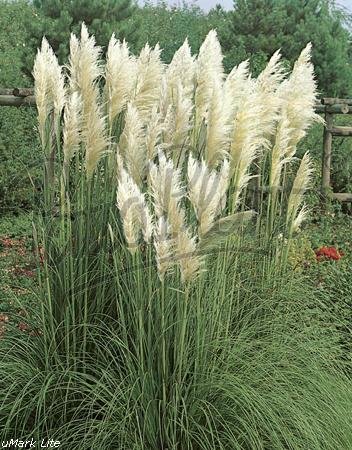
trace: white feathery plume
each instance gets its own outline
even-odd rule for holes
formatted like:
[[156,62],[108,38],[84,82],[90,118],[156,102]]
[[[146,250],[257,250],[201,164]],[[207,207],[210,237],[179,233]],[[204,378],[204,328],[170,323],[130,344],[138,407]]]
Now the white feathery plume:
[[162,152],[159,152],[159,165],[157,166],[153,163],[151,163],[149,175],[151,190],[154,202],[154,208],[158,219],[166,218],[169,225],[169,232],[172,236],[172,240],[170,244],[174,246],[174,251],[181,273],[181,278],[183,282],[187,282],[194,278],[200,270],[203,258],[197,254],[197,241],[196,236],[192,236],[190,230],[186,227],[184,210],[180,206],[184,191],[181,185],[181,173],[179,169],[175,169],[172,160],[168,160]]
[[249,174],[249,169],[252,163],[264,148],[268,146],[268,142],[263,133],[261,119],[263,111],[263,104],[258,101],[258,92],[255,90],[242,99],[240,107],[235,117],[231,139],[230,152],[231,173],[233,177],[233,183],[235,187],[233,201],[232,200],[233,209],[238,204],[242,190],[247,184],[251,177]]
[[119,146],[116,143],[115,161],[116,173],[117,179],[119,179],[122,172],[123,169],[124,171],[124,163]]
[[185,88],[179,83],[177,87],[174,114],[174,130],[171,142],[172,142],[173,158],[176,163],[177,160],[178,165],[182,165],[183,159],[185,155],[185,151],[189,144],[189,132],[191,128],[191,124],[193,109],[193,103],[189,96],[185,93]]
[[38,49],[33,68],[34,86],[35,95],[38,114],[38,122],[41,141],[43,146],[45,145],[45,123],[52,107],[52,101],[50,93],[50,78],[48,70],[50,59],[48,55],[49,51],[49,45],[46,39],[44,37],[42,41],[41,49]]
[[280,185],[281,176],[282,172],[284,166],[292,160],[292,153],[290,145],[292,129],[290,129],[290,123],[284,114],[278,124],[276,132],[275,141],[271,151],[270,172],[269,179],[270,187],[276,191]]
[[207,114],[209,107],[214,86],[214,82],[222,83],[224,74],[222,61],[223,57],[220,44],[215,30],[211,30],[205,39],[200,48],[198,57],[196,61],[197,65],[196,74],[197,85],[195,95],[196,119],[196,127],[198,127],[202,121],[207,118]]
[[63,68],[59,65],[57,58],[45,37],[42,40],[41,48],[38,52],[35,60],[33,74],[35,81],[35,92],[38,111],[38,115],[40,123],[44,122],[42,118],[47,116],[52,108],[57,119],[60,118],[65,102],[66,93],[65,84],[65,78],[62,71]]
[[214,170],[210,170],[204,161],[197,161],[190,154],[187,168],[188,182],[188,196],[195,210],[199,226],[199,236],[202,236],[210,230],[217,216],[223,208],[223,200],[228,187],[229,165],[228,160],[224,160],[220,173]]
[[54,113],[56,120],[60,120],[61,114],[63,110],[66,101],[66,97],[65,78],[62,71],[63,68],[59,65],[58,61],[54,53],[50,47],[50,66],[48,67],[49,73],[51,94],[53,103]]
[[272,93],[276,91],[280,84],[283,80],[285,76],[285,71],[282,62],[281,57],[280,50],[277,50],[272,56],[263,71],[259,75],[257,79],[257,84],[263,92]]
[[276,124],[279,119],[279,114],[282,101],[280,97],[277,93],[277,91],[281,83],[285,76],[285,72],[282,64],[280,51],[278,50],[273,55],[265,68],[258,77],[255,83],[255,88],[257,92],[257,100],[261,105],[260,118],[259,116],[260,126],[263,137],[270,138],[274,133]]
[[69,80],[70,92],[79,91],[80,89],[79,83],[80,73],[80,44],[79,40],[75,34],[71,33],[70,38],[69,47],[70,51],[69,56],[69,62],[68,66],[69,70]]
[[308,215],[308,211],[309,212],[307,207],[304,203],[303,205],[296,216],[293,222],[292,227],[292,231],[294,232],[299,230],[303,222],[307,219]]
[[145,139],[143,127],[139,112],[133,104],[129,103],[127,107],[124,130],[120,137],[119,146],[123,158],[126,164],[127,169],[136,183],[140,186],[144,179],[146,164]]
[[311,60],[311,44],[309,43],[301,53],[295,64],[290,77],[281,84],[278,90],[278,94],[282,102],[282,111],[286,116],[290,124],[290,128],[292,129],[290,141],[291,155],[294,155],[298,143],[305,135],[307,130],[313,122],[323,122],[323,120],[319,115],[315,113],[315,106],[317,95],[317,84],[314,77],[314,69]]
[[230,164],[228,160],[229,159],[224,159],[224,160],[221,167],[220,166],[219,177],[218,190],[219,190],[218,194],[220,201],[216,215],[219,215],[224,209],[226,205],[227,197],[227,192],[229,187],[230,177]]
[[100,57],[101,52],[101,48],[95,44],[95,40],[94,36],[89,36],[87,28],[83,22],[81,30],[81,37],[80,41],[73,35],[71,35],[70,46],[69,71],[70,71],[70,87],[72,91],[77,91],[81,94],[82,100],[82,110],[85,123],[92,107],[93,110],[99,96],[98,92],[97,79],[103,74]]
[[188,135],[191,125],[191,120],[193,109],[193,105],[192,101],[188,95],[186,89],[182,83],[178,83],[175,94],[175,102],[174,131],[172,141],[172,145],[174,150],[178,153],[184,149],[187,145],[189,141],[189,137]]
[[192,98],[194,92],[196,71],[195,57],[191,56],[191,51],[187,37],[182,45],[175,53],[169,65],[168,65],[165,73],[170,97],[172,98],[174,91],[178,89],[178,84],[181,82],[184,94],[187,97]]
[[106,81],[106,93],[108,105],[108,114],[110,126],[111,126],[115,117],[124,109],[126,104],[130,99],[136,76],[136,63],[134,58],[130,55],[128,46],[125,40],[122,43],[116,39],[113,33],[108,46],[105,75]]
[[119,176],[117,191],[117,205],[121,215],[125,237],[131,253],[135,252],[139,237],[140,230],[142,231],[145,242],[150,242],[153,234],[153,220],[145,201],[145,197],[126,170],[122,169]]
[[294,222],[297,217],[297,213],[299,208],[302,203],[304,195],[310,183],[313,172],[313,167],[308,152],[306,152],[303,157],[301,161],[300,165],[295,177],[291,191],[288,201],[287,213],[286,222],[288,226],[292,229]]
[[233,119],[237,111],[240,104],[241,99],[247,94],[250,87],[251,81],[249,77],[249,61],[247,60],[242,62],[237,66],[233,68],[226,78],[224,85],[224,91],[223,98],[226,103],[227,101],[227,107],[231,109],[231,118]]
[[168,110],[170,107],[174,102],[173,95],[169,88],[167,79],[165,73],[164,73],[161,78],[160,85],[160,95],[159,100],[158,109],[163,120],[165,120]]
[[230,127],[231,111],[230,102],[225,101],[223,89],[219,82],[215,80],[212,94],[209,106],[207,125],[206,145],[205,150],[205,158],[209,166],[216,167],[219,162],[223,160],[226,155],[228,154],[231,128]]
[[96,79],[100,77],[103,73],[102,66],[102,62],[100,59],[101,51],[102,51],[101,47],[97,46],[94,36],[89,34],[86,25],[82,23],[79,47],[78,67],[74,67],[74,73],[78,88],[84,92],[86,89],[89,90]]
[[63,143],[64,164],[68,164],[78,149],[81,141],[81,100],[80,96],[77,92],[73,92],[68,99],[64,111]]
[[231,159],[231,166],[233,171],[243,158],[247,158],[248,161],[252,158],[246,157],[248,145],[252,148],[252,153],[255,148],[257,150],[261,147],[267,145],[267,141],[264,137],[260,127],[261,123],[260,119],[263,111],[263,106],[258,101],[258,95],[256,91],[250,93],[244,98],[243,98],[238,112],[235,117],[231,139],[230,151]]
[[186,96],[181,82],[179,82],[174,93],[174,103],[169,106],[163,124],[163,145],[165,149],[172,151],[173,161],[179,165],[182,165],[184,154],[184,149],[189,145],[189,131],[191,127],[191,119],[193,107],[192,101]]
[[175,243],[176,256],[180,269],[182,282],[185,283],[192,281],[199,273],[201,269],[204,258],[197,254],[197,247],[196,236],[192,236],[190,229],[184,228],[176,235],[176,245]]
[[160,280],[163,281],[165,276],[171,269],[174,263],[174,243],[170,236],[171,230],[170,226],[167,220],[163,215],[158,220],[154,232],[154,247],[155,249],[158,273]]
[[165,113],[163,120],[162,128],[163,134],[163,147],[170,149],[172,145],[172,140],[175,128],[175,108],[173,104],[169,104]]
[[233,212],[238,205],[240,201],[240,197],[242,192],[247,185],[249,180],[254,176],[250,174],[249,169],[252,163],[258,155],[258,146],[250,141],[250,139],[244,141],[243,147],[240,153],[240,157],[234,167],[234,190],[232,202],[232,206]]
[[156,105],[154,105],[151,114],[149,121],[146,128],[146,144],[145,142],[146,152],[148,160],[153,160],[156,155],[159,142],[163,127],[163,125],[161,122],[161,116]]
[[141,204],[140,209],[141,220],[142,232],[144,240],[146,243],[150,243],[153,235],[154,226],[153,217],[144,200],[143,204]]
[[139,218],[139,189],[136,193],[136,186],[132,179],[125,170],[122,170],[118,181],[117,192],[117,205],[121,215],[123,228],[126,241],[130,251],[133,254],[136,250],[138,244],[139,236],[141,230]]
[[106,135],[106,123],[100,103],[100,97],[98,85],[98,79],[102,74],[102,69],[100,57],[101,52],[101,48],[96,46],[94,36],[89,36],[87,28],[83,22],[81,29],[80,41],[73,35],[71,35],[70,48],[70,62],[69,66],[70,76],[70,88],[71,92],[79,92],[82,102],[82,142],[85,146],[86,170],[89,177],[91,176],[99,160],[106,151],[108,143]]
[[148,121],[150,112],[154,105],[158,103],[160,95],[160,86],[164,68],[160,58],[161,51],[158,44],[153,50],[147,43],[146,45],[142,50],[137,60],[137,73],[134,91],[132,98],[133,103],[137,108],[141,118],[144,122]]
[[175,168],[171,159],[167,159],[162,151],[159,151],[158,158],[159,164],[150,163],[149,178],[151,192],[154,202],[154,207],[156,215],[159,218],[163,216],[167,217],[173,233],[177,233],[184,225],[184,211],[180,208],[179,204],[183,197],[184,193],[184,189],[181,184],[181,170]]
[[101,107],[98,103],[92,102],[92,104],[88,111],[86,111],[84,126],[82,133],[82,141],[85,145],[85,160],[87,176],[91,177],[101,157],[107,152],[108,142],[106,135],[106,122],[103,116]]

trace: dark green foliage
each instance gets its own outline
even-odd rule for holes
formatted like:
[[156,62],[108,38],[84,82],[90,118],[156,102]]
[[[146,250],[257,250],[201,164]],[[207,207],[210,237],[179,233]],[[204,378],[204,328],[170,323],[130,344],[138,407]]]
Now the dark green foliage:
[[283,56],[291,63],[296,59],[304,46],[309,42],[313,42],[313,60],[320,89],[326,96],[350,96],[352,85],[350,50],[350,35],[346,26],[347,18],[343,12],[336,7],[335,2],[328,0],[293,0],[289,1],[279,0],[234,0],[234,10],[228,14],[228,22],[221,28],[222,42],[225,51],[227,69],[237,64],[244,59],[250,58],[254,71],[260,70],[268,59],[278,48],[282,49]]
[[162,2],[155,5],[148,3],[143,7],[138,9],[132,20],[136,19],[140,25],[140,37],[137,48],[139,50],[144,46],[146,42],[153,46],[158,43],[162,49],[162,58],[166,63],[170,62],[175,52],[183,43],[186,37],[187,37],[193,53],[197,53],[201,44],[205,37],[212,27],[212,23],[204,12],[197,6],[185,3],[179,8],[169,8],[166,2]]
[[[34,109],[24,108],[0,107],[0,215],[6,209],[30,208],[33,204],[33,196],[39,186],[38,176],[40,175],[40,154],[38,154],[38,143],[35,129],[36,125],[36,113]],[[22,70],[27,57],[33,59],[34,51],[28,47],[29,32],[25,27],[26,21],[34,18],[33,8],[25,2],[2,2],[0,18],[0,87],[5,88],[25,87],[32,86],[32,81]]]
[[113,32],[115,33],[118,38],[125,38],[132,43],[135,39],[138,28],[136,23],[131,27],[130,19],[135,10],[131,0],[80,0],[76,1],[62,0],[34,0],[33,3],[40,16],[40,20],[33,24],[28,24],[33,40],[34,45],[39,46],[42,36],[45,35],[59,58],[60,61],[66,60],[68,53],[68,43],[71,32],[79,33],[80,27],[83,21],[88,26],[90,33],[94,34],[98,45],[106,46]]
[[26,58],[33,59],[34,55],[34,51],[29,44],[29,33],[25,24],[31,21],[35,21],[36,15],[34,8],[27,2],[22,0],[13,2],[9,1],[0,0],[0,87],[10,88],[11,87],[27,87],[32,85],[32,82],[23,71]]
[[40,188],[41,164],[38,142],[35,130],[36,124],[36,113],[34,109],[22,108],[18,109],[12,108],[0,107],[0,163],[1,167],[0,174],[0,207],[2,211],[7,209],[12,210],[17,210],[21,208],[27,209],[31,209],[35,203]]

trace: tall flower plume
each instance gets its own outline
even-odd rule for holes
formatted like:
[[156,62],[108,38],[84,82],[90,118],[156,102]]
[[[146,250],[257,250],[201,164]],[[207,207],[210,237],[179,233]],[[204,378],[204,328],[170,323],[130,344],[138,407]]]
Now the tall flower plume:
[[73,92],[69,98],[65,106],[64,115],[63,142],[63,148],[64,160],[65,164],[68,164],[78,149],[81,141],[81,100],[80,96],[77,92]]
[[121,42],[116,39],[114,34],[113,34],[108,45],[106,67],[105,73],[106,85],[106,91],[108,110],[109,124],[112,126],[113,121],[118,114],[125,108],[126,103],[130,100],[135,80],[136,72],[136,60],[130,55],[128,46],[126,41]]
[[120,149],[127,168],[135,181],[140,186],[144,178],[146,165],[145,142],[143,128],[143,124],[138,111],[132,103],[128,104],[125,119],[125,124],[123,132],[120,138],[119,147]]
[[222,83],[223,79],[223,65],[222,63],[223,57],[220,44],[215,30],[211,30],[204,41],[200,48],[199,54],[196,62],[197,64],[196,77],[197,85],[195,95],[195,102],[197,126],[198,126],[204,118],[206,120],[214,86],[214,83]]
[[70,88],[71,92],[78,92],[82,100],[82,142],[85,146],[87,175],[90,177],[95,169],[98,162],[107,150],[108,143],[106,135],[106,120],[103,113],[103,109],[100,100],[100,95],[98,83],[98,79],[102,74],[102,64],[100,58],[101,48],[96,46],[94,37],[89,35],[87,27],[82,23],[80,41],[73,35],[71,35],[70,48],[70,62],[69,66],[70,80]]
[[220,214],[223,207],[222,202],[228,187],[229,165],[226,159],[223,163],[220,173],[214,170],[210,170],[204,161],[198,162],[190,155],[188,163],[188,175],[189,197],[192,204],[195,210],[199,225],[199,235],[202,236],[210,230],[218,214]]
[[145,196],[140,190],[132,178],[125,169],[121,170],[119,177],[117,192],[117,204],[121,215],[125,237],[131,253],[135,252],[138,245],[140,232],[142,232],[145,242],[150,242],[153,234],[153,219],[145,200]]
[[284,81],[278,88],[278,94],[282,101],[282,112],[288,120],[292,130],[291,133],[289,145],[291,149],[291,155],[294,155],[298,143],[305,135],[307,130],[313,122],[323,122],[322,118],[315,112],[315,106],[317,94],[317,84],[314,75],[314,69],[311,60],[311,53],[312,45],[309,43],[301,53],[298,59],[295,63],[293,70],[289,78]]
[[310,183],[313,172],[312,162],[311,162],[308,151],[303,155],[300,165],[295,177],[291,191],[288,201],[287,213],[286,222],[289,228],[292,230],[292,227],[297,227],[297,222],[302,222],[302,211],[300,214],[299,209],[304,199],[304,195]]
[[[36,59],[34,70],[39,127],[43,145],[52,154],[62,141],[64,170],[68,169],[70,161],[76,153],[82,151],[88,183],[106,178],[117,191],[117,203],[128,247],[131,252],[138,250],[141,239],[153,246],[160,280],[164,279],[173,266],[178,265],[182,280],[187,283],[202,271],[204,258],[201,254],[217,247],[253,216],[254,211],[248,211],[241,195],[251,178],[261,174],[268,174],[270,188],[267,206],[269,235],[275,230],[273,218],[278,210],[285,211],[285,207],[276,208],[278,201],[286,201],[284,196],[277,195],[279,186],[290,179],[283,176],[285,167],[293,161],[297,144],[313,121],[318,120],[314,107],[317,90],[310,58],[311,46],[307,46],[298,59],[288,79],[279,52],[275,52],[258,78],[252,78],[247,61],[242,62],[225,77],[221,50],[215,30],[210,31],[200,48],[198,57],[193,57],[187,39],[176,52],[170,64],[165,66],[160,59],[160,48],[146,45],[137,58],[130,54],[127,43],[118,41],[113,34],[109,44],[105,70],[101,58],[101,51],[83,23],[80,37],[71,36],[67,88],[65,81],[65,73],[45,39]],[[287,204],[287,226],[290,233],[298,228],[309,212],[302,202],[313,170],[307,153],[302,159]],[[109,154],[107,165],[101,165],[98,177],[94,176],[99,160]],[[54,170],[48,170],[50,181],[55,181]],[[69,185],[64,183],[61,194]]]
[[137,60],[136,68],[137,72],[135,86],[133,91],[132,100],[133,103],[137,109],[140,116],[145,123],[153,107],[159,101],[160,93],[160,86],[164,68],[160,58],[161,51],[158,44],[153,50],[147,43],[146,45],[142,50]]

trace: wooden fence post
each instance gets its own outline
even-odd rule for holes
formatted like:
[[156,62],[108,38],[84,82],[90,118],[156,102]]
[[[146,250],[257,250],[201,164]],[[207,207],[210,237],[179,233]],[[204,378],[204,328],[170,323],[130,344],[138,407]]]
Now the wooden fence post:
[[329,113],[326,113],[325,116],[326,125],[324,129],[323,149],[322,162],[322,181],[321,185],[322,193],[326,201],[330,188],[330,176],[331,162],[332,140],[332,134],[331,130],[333,125],[333,115]]

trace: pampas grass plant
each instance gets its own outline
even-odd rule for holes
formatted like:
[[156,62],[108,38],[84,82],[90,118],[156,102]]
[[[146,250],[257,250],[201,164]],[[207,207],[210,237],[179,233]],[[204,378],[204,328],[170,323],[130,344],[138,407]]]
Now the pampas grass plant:
[[[43,247],[43,264],[38,263],[40,313],[34,311],[34,319],[41,332],[26,338],[16,336],[6,340],[1,361],[0,419],[2,440],[31,436],[39,440],[48,435],[72,450],[163,449],[175,450],[294,449],[346,449],[352,446],[352,432],[347,419],[352,397],[351,383],[330,359],[330,340],[317,337],[301,317],[306,305],[300,284],[285,270],[285,256],[291,237],[305,217],[307,208],[302,206],[312,171],[308,155],[304,156],[295,174],[294,150],[309,126],[316,118],[313,108],[316,91],[309,46],[303,52],[289,78],[284,74],[278,51],[258,79],[251,78],[246,61],[226,76],[222,66],[222,53],[215,31],[210,32],[196,57],[192,56],[187,40],[167,67],[160,61],[160,48],[145,46],[138,57],[130,55],[127,43],[111,38],[104,67],[101,51],[83,24],[80,39],[72,35],[66,81],[62,83],[62,68],[52,64],[54,56],[45,40],[37,55],[34,71],[38,111],[38,125],[44,155],[58,155],[45,184],[45,201],[33,229],[37,247]],[[249,181],[254,177],[260,182],[260,203],[254,211]],[[47,74],[50,64],[56,68],[57,90]],[[298,90],[305,86],[299,106]]]

